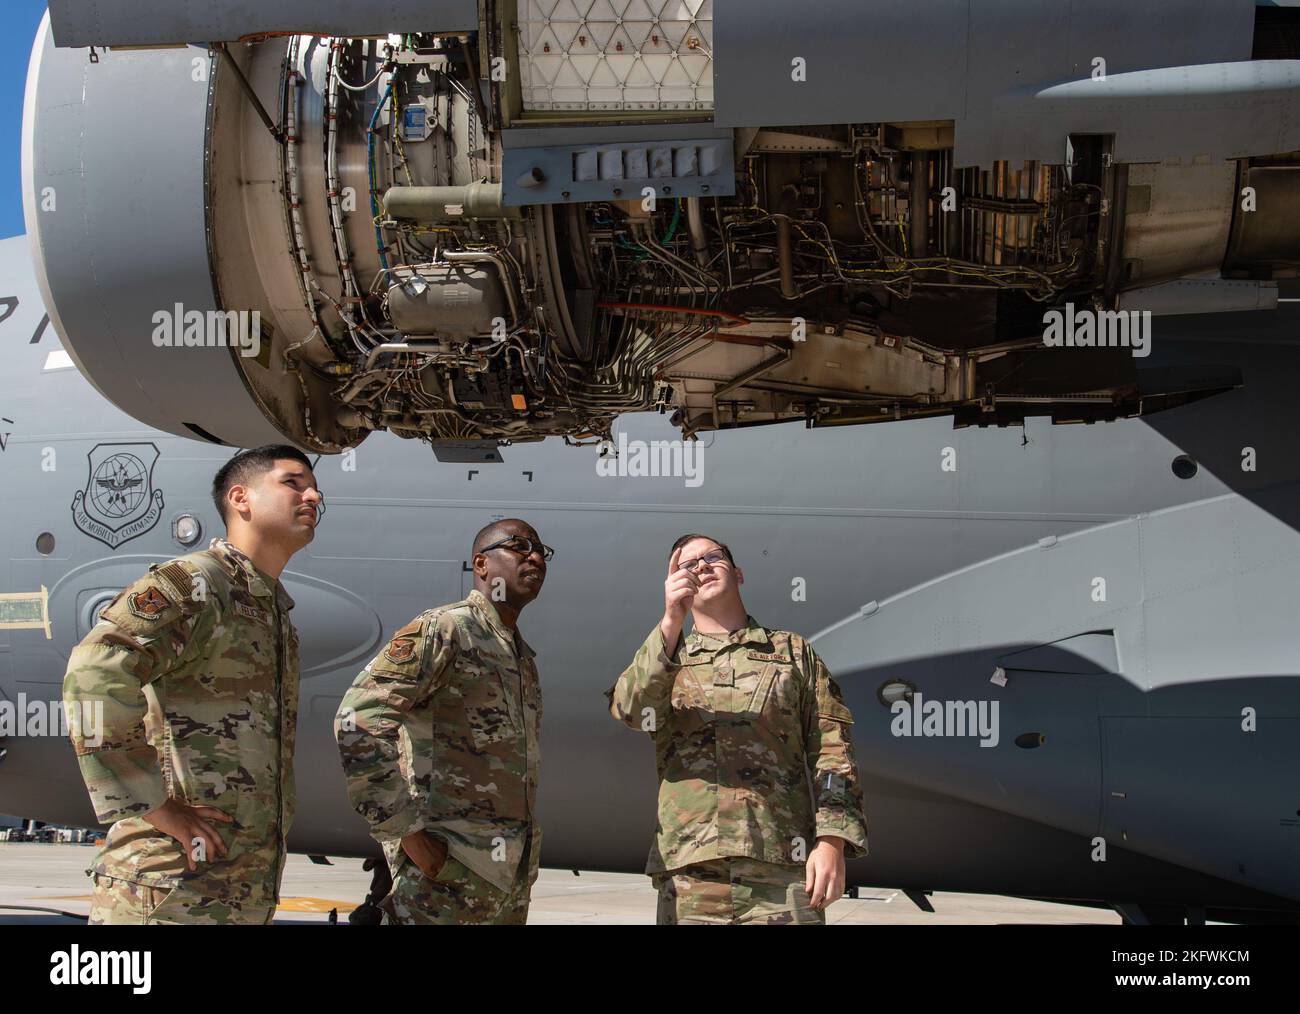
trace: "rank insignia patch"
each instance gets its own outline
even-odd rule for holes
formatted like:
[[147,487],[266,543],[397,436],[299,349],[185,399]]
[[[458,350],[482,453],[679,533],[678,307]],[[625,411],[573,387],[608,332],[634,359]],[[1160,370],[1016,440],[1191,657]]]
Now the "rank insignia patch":
[[392,640],[384,652],[385,657],[395,663],[404,663],[409,661],[414,657],[415,642],[412,638],[398,637]]
[[150,586],[146,590],[129,596],[128,601],[128,608],[133,615],[146,620],[155,620],[164,611],[171,606],[170,602],[156,586]]

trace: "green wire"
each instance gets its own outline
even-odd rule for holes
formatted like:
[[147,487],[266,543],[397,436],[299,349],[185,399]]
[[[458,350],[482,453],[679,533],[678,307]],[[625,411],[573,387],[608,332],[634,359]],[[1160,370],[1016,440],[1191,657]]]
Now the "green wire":
[[661,242],[661,246],[667,246],[675,234],[680,219],[681,211],[681,198],[675,200],[673,217],[670,221],[668,229],[666,234]]

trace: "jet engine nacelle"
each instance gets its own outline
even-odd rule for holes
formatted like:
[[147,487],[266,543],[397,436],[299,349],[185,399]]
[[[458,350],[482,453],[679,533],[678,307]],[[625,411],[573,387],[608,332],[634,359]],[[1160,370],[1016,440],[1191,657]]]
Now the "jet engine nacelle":
[[[27,227],[49,316],[80,368],[113,403],[156,428],[239,446],[284,438],[321,453],[345,449],[379,428],[446,447],[543,439],[608,439],[620,413],[660,409],[685,433],[796,420],[816,427],[950,414],[958,425],[1019,423],[1028,415],[1089,422],[1149,412],[1233,386],[1235,378],[1142,370],[1151,349],[1150,314],[1270,307],[1300,261],[1300,64],[1271,42],[1299,26],[1237,8],[1204,13],[1153,48],[1129,52],[1097,21],[1073,29],[1078,47],[1114,42],[1108,71],[1088,73],[1035,50],[1021,72],[965,61],[950,81],[925,69],[955,46],[1056,16],[1057,4],[957,5],[971,24],[936,48],[923,22],[879,12],[896,49],[850,61],[819,7],[781,38],[770,4],[654,3],[645,23],[597,3],[564,17],[552,3],[471,3],[328,5],[318,15],[340,35],[313,37],[292,5],[269,3],[246,25],[224,7],[145,18],[140,3],[90,14],[55,0],[29,69],[23,148]],[[837,0],[825,6],[865,29],[868,9]],[[789,46],[817,58],[770,74]],[[73,49],[88,42],[162,49]]]

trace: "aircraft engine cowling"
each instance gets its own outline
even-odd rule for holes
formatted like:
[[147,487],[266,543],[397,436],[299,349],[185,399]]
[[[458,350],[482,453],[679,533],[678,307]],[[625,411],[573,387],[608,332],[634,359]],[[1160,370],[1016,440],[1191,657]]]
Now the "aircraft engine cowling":
[[[477,23],[464,3],[429,8],[458,31],[327,37],[275,31],[171,48],[60,49],[46,21],[29,68],[23,147],[26,223],[50,319],[83,372],[115,404],[154,428],[238,446],[285,438],[319,453],[351,448],[376,429],[470,451],[549,436],[606,442],[619,414],[659,409],[689,437],[706,430],[801,420],[810,428],[950,414],[958,425],[1009,425],[1039,414],[1058,422],[1095,422],[1154,411],[1235,386],[1237,375],[1141,369],[1151,343],[1140,314],[1267,308],[1300,266],[1300,152],[1300,127],[1300,62],[1270,51],[1252,61],[1140,70],[1014,93],[1005,100],[1007,123],[1059,122],[1059,144],[974,164],[953,119],[738,126],[713,113],[714,16],[708,3],[667,4],[648,35],[587,15],[571,32],[528,3],[480,5]],[[1198,118],[1242,101],[1264,118],[1223,158],[1122,160],[1140,132],[1106,133],[1108,115],[1132,124],[1165,109],[1195,137]],[[103,41],[159,45],[155,24],[142,17]],[[69,30],[90,31],[69,5],[56,5]],[[1270,213],[1252,216],[1239,194],[1266,201]],[[600,83],[627,63],[628,80]]]

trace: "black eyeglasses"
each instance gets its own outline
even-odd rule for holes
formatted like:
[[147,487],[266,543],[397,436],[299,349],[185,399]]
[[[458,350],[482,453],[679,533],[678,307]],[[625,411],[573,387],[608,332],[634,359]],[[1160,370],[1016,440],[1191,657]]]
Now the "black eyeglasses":
[[679,570],[695,571],[698,564],[702,563],[712,566],[724,562],[730,562],[724,552],[717,550],[708,553],[698,558],[679,563]]
[[555,550],[541,543],[522,536],[512,536],[485,547],[481,552],[485,553],[496,548],[505,548],[526,557],[530,555],[535,551],[540,553],[544,561],[548,562],[554,557]]

